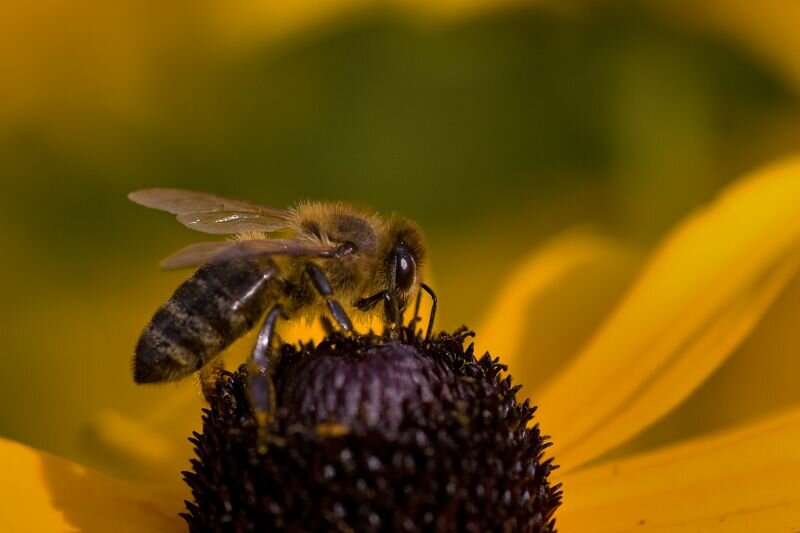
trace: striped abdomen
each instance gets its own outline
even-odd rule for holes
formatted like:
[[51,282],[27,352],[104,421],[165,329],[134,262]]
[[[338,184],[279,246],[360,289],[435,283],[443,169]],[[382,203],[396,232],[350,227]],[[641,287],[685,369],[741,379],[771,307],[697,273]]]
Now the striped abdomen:
[[226,347],[253,327],[272,300],[272,292],[277,289],[275,280],[276,266],[271,260],[239,260],[222,264],[211,264],[203,266],[177,289],[173,295],[156,313],[143,332],[136,347],[134,361],[134,378],[137,383],[147,383],[169,381],[180,379],[198,370]]

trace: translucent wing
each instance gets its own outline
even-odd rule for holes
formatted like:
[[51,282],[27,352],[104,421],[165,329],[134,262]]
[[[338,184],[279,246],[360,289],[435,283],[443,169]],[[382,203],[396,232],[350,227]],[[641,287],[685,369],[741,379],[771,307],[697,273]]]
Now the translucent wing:
[[189,245],[163,260],[160,266],[169,270],[201,265],[212,262],[219,263],[240,259],[251,258],[272,255],[305,256],[328,257],[335,255],[337,249],[336,245],[326,244],[310,241],[275,239],[257,239],[251,240],[204,242]]
[[176,215],[178,221],[193,230],[214,234],[230,234],[248,231],[262,231],[271,232],[289,227],[293,217],[291,211],[263,206],[249,201],[227,198],[208,193],[177,189],[156,188],[136,191],[129,194],[128,198],[134,202],[144,206],[169,212]]

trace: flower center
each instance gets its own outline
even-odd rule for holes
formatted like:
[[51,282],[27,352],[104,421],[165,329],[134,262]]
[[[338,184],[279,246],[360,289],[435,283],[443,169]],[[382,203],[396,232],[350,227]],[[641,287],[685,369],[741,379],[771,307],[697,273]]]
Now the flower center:
[[500,375],[505,368],[487,355],[478,360],[464,343],[468,335],[464,330],[426,342],[405,331],[403,341],[388,340],[372,334],[350,338],[334,336],[315,346],[281,347],[273,378],[278,397],[276,413],[266,429],[268,446],[266,452],[258,444],[265,435],[252,416],[247,398],[245,368],[223,375],[203,421],[203,432],[192,439],[198,456],[185,476],[195,498],[184,515],[193,531],[228,529],[328,531],[425,530],[448,531],[554,531],[553,512],[560,502],[560,491],[547,483],[552,460],[540,461],[545,444],[537,426],[529,425],[533,412],[527,401],[519,404],[510,379]]
[[416,346],[394,340],[363,349],[357,342],[347,345],[323,343],[310,354],[299,358],[294,358],[282,367],[275,377],[282,417],[291,422],[312,426],[325,423],[333,423],[345,426],[358,425],[367,428],[379,428],[386,433],[395,433],[409,410],[420,404],[428,404],[441,395],[451,396],[448,386],[453,377],[450,369],[433,361],[421,353]]

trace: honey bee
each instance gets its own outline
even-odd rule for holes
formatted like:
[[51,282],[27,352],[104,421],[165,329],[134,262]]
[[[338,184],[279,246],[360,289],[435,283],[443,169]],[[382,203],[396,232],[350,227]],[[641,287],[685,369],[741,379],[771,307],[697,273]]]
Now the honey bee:
[[[134,379],[138,384],[179,380],[204,369],[223,350],[265,318],[248,363],[252,369],[251,394],[256,412],[269,412],[273,402],[269,379],[269,356],[277,320],[320,317],[329,334],[336,324],[343,332],[353,333],[352,313],[365,317],[381,312],[389,331],[396,331],[413,295],[418,297],[413,323],[417,320],[421,290],[427,291],[433,301],[426,335],[430,338],[436,307],[436,295],[419,277],[426,253],[421,230],[414,222],[399,216],[383,217],[358,207],[342,203],[307,202],[290,209],[277,209],[246,201],[221,197],[213,194],[185,190],[155,188],[129,193],[130,201],[171,213],[186,227],[205,233],[235,235],[236,239],[193,244],[166,258],[160,265],[166,269],[200,266],[158,310],[139,338],[133,362]],[[280,238],[269,237],[274,232],[284,233]]]

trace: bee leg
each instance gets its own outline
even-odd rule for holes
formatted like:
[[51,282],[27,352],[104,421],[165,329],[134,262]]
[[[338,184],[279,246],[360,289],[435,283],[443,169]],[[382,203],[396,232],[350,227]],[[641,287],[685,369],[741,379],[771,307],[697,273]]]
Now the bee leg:
[[396,338],[399,332],[397,327],[400,322],[400,312],[393,300],[389,291],[383,290],[368,297],[360,299],[354,303],[354,307],[362,311],[369,311],[375,307],[378,302],[384,301],[384,309],[385,321],[389,326],[387,327],[391,337]]
[[210,403],[217,394],[217,384],[222,373],[225,369],[223,358],[219,356],[200,369],[199,374],[200,383],[204,398]]
[[280,305],[276,305],[267,314],[248,363],[248,391],[254,416],[258,424],[259,432],[260,447],[266,448],[264,439],[267,424],[275,409],[275,393],[269,370],[269,355],[271,351],[271,341],[273,337],[276,323],[283,311]]
[[383,300],[385,300],[387,292],[386,289],[366,298],[362,298],[354,303],[354,307],[362,311],[368,311],[374,308],[377,303]]
[[[431,336],[435,317],[437,309],[438,301],[437,297],[433,290],[426,283],[421,283],[420,287],[431,296],[432,300],[432,305],[429,317],[429,320],[425,339],[429,340]],[[419,299],[417,304],[419,306]]]
[[320,323],[324,331],[326,336],[330,336],[336,331],[334,326],[330,319],[327,316],[323,315],[320,318]]
[[402,313],[393,299],[389,291],[383,290],[368,297],[358,300],[353,306],[362,311],[368,311],[375,307],[379,301],[384,301],[384,309],[385,321],[389,325],[388,329],[391,337],[395,338],[399,335],[398,327],[401,323],[401,317]]
[[419,311],[420,311],[422,291],[421,292],[421,288],[418,292],[416,300],[413,318],[410,321],[408,326],[411,331],[415,334],[416,323],[420,321]]
[[384,296],[384,305],[385,321],[389,324],[390,336],[396,339],[399,335],[399,326],[402,325],[402,319],[401,317],[402,313],[397,304],[388,291],[385,291]]
[[348,316],[337,300],[333,299],[333,291],[328,280],[322,270],[313,263],[308,263],[306,270],[308,275],[314,287],[319,294],[326,299],[326,303],[332,317],[338,324],[341,329],[349,333],[353,331],[353,326]]

